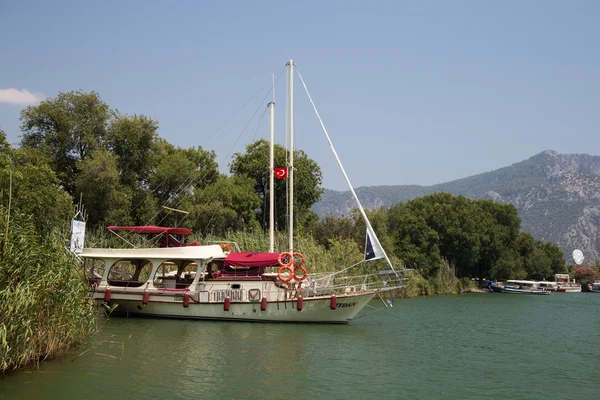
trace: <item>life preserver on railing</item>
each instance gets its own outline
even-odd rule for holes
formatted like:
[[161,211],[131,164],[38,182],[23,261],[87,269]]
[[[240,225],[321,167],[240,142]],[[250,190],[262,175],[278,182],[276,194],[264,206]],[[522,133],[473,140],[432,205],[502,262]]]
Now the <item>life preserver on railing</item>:
[[[290,281],[294,278],[294,274],[292,269],[291,267],[287,265],[283,265],[278,271],[278,276],[281,281],[286,283]],[[288,275],[286,278],[284,275],[285,270],[289,271]]]
[[293,255],[291,252],[283,252],[279,254],[278,258],[278,262],[281,267],[289,267],[293,264],[294,260]]
[[[298,252],[294,252],[293,257],[294,261],[294,265],[295,267],[304,265],[305,258],[304,258],[303,254],[302,254]],[[296,262],[296,258],[298,257],[301,260],[298,262]]]
[[225,251],[230,252],[232,251],[232,247],[227,243],[224,243],[219,246]]
[[[294,269],[293,276],[295,280],[300,282],[306,279],[308,275],[305,267],[301,265],[297,266],[295,266]],[[302,275],[299,277],[297,273],[297,271],[302,271]]]

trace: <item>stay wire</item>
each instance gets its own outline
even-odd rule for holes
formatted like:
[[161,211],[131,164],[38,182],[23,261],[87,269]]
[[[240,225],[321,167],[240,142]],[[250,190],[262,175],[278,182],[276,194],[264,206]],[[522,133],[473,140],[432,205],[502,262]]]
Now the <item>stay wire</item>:
[[[243,129],[238,137],[231,146],[228,152],[222,159],[226,160],[231,154],[236,145],[247,130],[250,125],[255,118],[261,107],[264,103],[266,99],[273,90],[272,87],[266,94],[248,122]],[[192,185],[198,178],[202,178],[206,177],[207,171],[205,175],[194,179],[192,174],[186,181],[189,179],[190,181],[189,185],[180,185],[180,191],[176,193],[176,197],[184,190],[188,187]],[[205,236],[211,222],[216,214],[216,209],[211,216],[203,234]],[[266,112],[266,107],[262,114],[261,119],[255,131],[254,136],[256,136],[256,132],[260,126]],[[188,196],[181,196],[178,202],[172,207],[177,208],[181,202]],[[159,223],[161,222],[170,215],[171,211],[168,211]],[[275,84],[279,79],[285,68],[279,72]],[[187,216],[187,214],[184,218],[184,221]],[[249,103],[248,101],[246,105]]]
[[[269,81],[253,94],[251,98],[241,107],[205,141],[201,147],[202,148],[224,127],[258,95],[262,91],[269,85],[273,85],[272,81],[270,78]],[[188,176],[178,188],[174,197],[178,198],[180,193],[195,182],[202,182],[199,178],[204,179],[208,173],[208,170],[203,176],[195,177],[193,173],[188,175]],[[222,159],[227,159],[242,135],[256,115],[260,107],[255,112],[246,126],[238,138],[231,147],[227,155]],[[174,171],[166,177],[157,187],[158,188],[162,186],[169,178],[178,172]],[[173,211],[168,210],[165,215],[158,223],[159,224],[167,218]],[[182,196],[173,208],[177,208],[187,196]],[[275,81],[276,83],[286,68],[284,67],[279,72]],[[272,86],[263,99],[261,103],[263,103],[266,98],[274,89]],[[162,210],[156,213],[150,220],[148,223],[155,219],[161,212]],[[145,199],[146,195],[133,210],[137,209],[142,204]],[[188,216],[186,215],[183,220]]]
[[[209,137],[204,143],[205,144],[209,141],[223,128],[242,110],[264,89],[266,85],[272,84],[272,80],[270,79],[267,83],[260,88],[257,92],[255,92],[253,96],[241,107],[222,125],[212,134]],[[279,73],[278,75],[282,75],[280,74],[285,70],[285,66]]]

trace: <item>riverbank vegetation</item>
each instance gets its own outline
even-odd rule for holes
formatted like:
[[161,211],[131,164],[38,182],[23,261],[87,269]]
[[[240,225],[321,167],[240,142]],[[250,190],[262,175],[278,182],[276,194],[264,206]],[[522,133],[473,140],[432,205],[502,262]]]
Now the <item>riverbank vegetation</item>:
[[31,218],[18,213],[10,213],[10,219],[6,209],[0,207],[0,293],[0,374],[15,369],[59,355],[84,340],[94,327],[94,312],[81,271],[76,262],[73,254],[67,249],[64,238],[54,231],[43,233],[37,231]]
[[[157,121],[143,115],[124,115],[109,107],[96,92],[71,91],[26,108],[21,113],[22,139],[19,148],[12,148],[0,129],[0,204],[2,211],[2,244],[0,266],[0,331],[2,346],[0,370],[4,371],[55,355],[82,339],[92,326],[92,313],[74,257],[65,250],[65,234],[57,236],[56,229],[67,224],[72,217],[73,205],[82,200],[88,212],[86,246],[123,245],[105,232],[108,225],[149,225],[181,226],[191,228],[200,242],[234,241],[245,251],[266,251],[268,247],[269,196],[268,143],[261,139],[248,144],[244,153],[233,153],[228,174],[220,172],[215,152],[198,147],[178,148],[159,136]],[[403,296],[454,293],[471,284],[471,278],[515,279],[522,278],[542,279],[566,270],[563,255],[555,244],[541,242],[520,229],[520,220],[514,205],[437,193],[368,212],[370,220],[393,264],[399,269],[411,269]],[[323,193],[321,168],[301,150],[294,150],[296,248],[305,253],[309,273],[328,271],[363,260],[366,226],[360,215],[318,217],[311,209]],[[276,181],[275,190],[277,199],[274,217],[278,233],[276,250],[286,250],[286,183],[285,179]],[[275,145],[275,166],[286,166],[286,149]],[[367,272],[383,266],[384,260],[358,266],[356,273]]]

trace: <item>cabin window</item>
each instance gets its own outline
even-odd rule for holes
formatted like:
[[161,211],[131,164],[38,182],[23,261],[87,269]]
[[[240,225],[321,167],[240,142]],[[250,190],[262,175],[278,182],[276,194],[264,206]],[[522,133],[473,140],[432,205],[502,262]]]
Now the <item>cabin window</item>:
[[191,260],[168,260],[160,265],[158,268],[153,282],[155,287],[173,289],[183,289],[189,287],[190,285],[195,279],[198,267],[197,263]]
[[216,279],[222,274],[223,262],[219,260],[213,260],[207,265],[205,279]]
[[91,258],[85,258],[84,263],[84,272],[86,278],[90,284],[95,283],[99,283],[104,274],[105,270],[105,264],[104,260]]
[[116,262],[111,268],[108,275],[108,283],[112,286],[135,287],[139,287],[145,284],[149,280],[153,265],[149,260],[141,259],[135,259],[131,260],[121,260]]

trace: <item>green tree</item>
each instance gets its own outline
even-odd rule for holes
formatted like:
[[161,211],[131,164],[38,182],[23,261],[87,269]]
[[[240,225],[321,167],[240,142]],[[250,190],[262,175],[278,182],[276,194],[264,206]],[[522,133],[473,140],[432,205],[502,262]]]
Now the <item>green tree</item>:
[[[230,172],[236,176],[246,175],[254,181],[254,189],[262,202],[257,211],[257,219],[262,225],[265,230],[268,226],[269,216],[269,144],[266,140],[262,139],[246,146],[246,153],[236,153],[230,165]],[[322,179],[322,174],[318,165],[301,150],[294,150],[294,209],[295,219],[301,224],[305,224],[315,218],[311,208],[320,198],[323,191],[321,187]],[[278,227],[286,227],[286,197],[287,180],[276,180],[275,188],[276,210],[275,220]],[[286,149],[276,144],[274,148],[275,167],[287,166]]]
[[490,272],[492,279],[498,280],[517,279],[523,279],[528,275],[522,265],[522,259],[516,249],[512,248],[505,248],[502,252],[501,256],[498,261],[494,263]]
[[201,189],[196,189],[189,205],[190,214],[186,222],[191,228],[200,233],[222,236],[233,230],[252,230],[260,227],[255,217],[255,211],[260,202],[253,188],[253,182],[250,178],[241,176],[228,177],[221,174],[215,182]]
[[130,187],[135,190],[147,183],[150,174],[157,160],[154,158],[155,142],[158,137],[157,133],[158,129],[158,123],[150,118],[143,115],[126,116],[115,113],[111,121],[107,134],[107,142],[108,148],[112,153],[118,157],[117,161],[120,178],[121,183]]
[[567,267],[565,262],[564,255],[560,249],[557,245],[553,243],[546,242],[541,244],[542,248],[549,260],[550,268],[552,274],[567,273]]
[[414,208],[416,202],[398,203],[389,209],[389,231],[393,232],[395,255],[402,260],[407,268],[419,270],[425,276],[433,276],[442,264],[442,258],[439,248],[439,234],[432,228],[427,223],[424,217]]
[[473,206],[473,201],[463,196],[453,196],[448,193],[436,193],[431,195],[409,201],[410,208],[424,219],[427,226],[435,231],[438,236],[439,253],[455,271],[458,276],[469,275],[475,268],[480,257],[479,252],[480,245],[479,234],[479,217],[477,208]]
[[41,149],[47,156],[53,169],[60,181],[61,186],[70,193],[74,192],[73,180],[77,172],[77,163],[83,160],[94,150],[103,149],[110,117],[110,111],[108,105],[102,101],[98,93],[78,90],[60,94],[55,98],[46,99],[36,106],[29,106],[21,111],[21,129],[23,133],[21,144],[23,148],[32,148]]
[[42,232],[65,223],[71,215],[72,203],[70,196],[64,190],[60,188],[58,179],[39,150],[26,148],[12,149],[6,141],[5,133],[0,129],[0,200],[3,207],[8,207],[9,197],[11,198],[11,211],[24,214],[32,217],[34,226]]
[[527,276],[533,276],[536,272],[535,261],[533,256],[536,248],[536,241],[530,233],[526,232],[520,232],[518,239],[517,238],[516,248],[522,263],[524,269]]
[[214,152],[204,150],[200,147],[187,149],[177,148],[163,141],[157,145],[156,154],[159,158],[154,172],[149,178],[149,187],[157,198],[160,204],[178,207],[184,199],[194,193],[194,190],[204,188],[215,181],[218,176],[218,165],[215,160],[216,156]]
[[599,276],[598,269],[595,268],[595,266],[586,266],[580,265],[582,266],[574,266],[573,271],[575,280],[583,284],[590,284],[596,281]]
[[331,239],[349,239],[356,240],[355,233],[357,230],[354,219],[346,217],[326,216],[315,223],[312,229],[312,236],[318,243],[328,249],[330,248],[331,243]]
[[511,204],[500,204],[490,200],[480,200],[475,203],[484,211],[484,217],[480,222],[481,233],[480,238],[481,244],[480,248],[479,271],[478,269],[480,282],[486,277],[491,276],[493,266],[502,256],[509,249],[514,248],[519,234],[520,224],[520,219],[516,208]]
[[114,224],[125,225],[131,222],[130,218],[131,202],[131,190],[120,184],[116,156],[105,150],[97,150],[80,163],[79,170],[75,180],[75,186],[78,194],[82,194],[84,203],[87,207],[89,216],[88,220],[91,226]]

